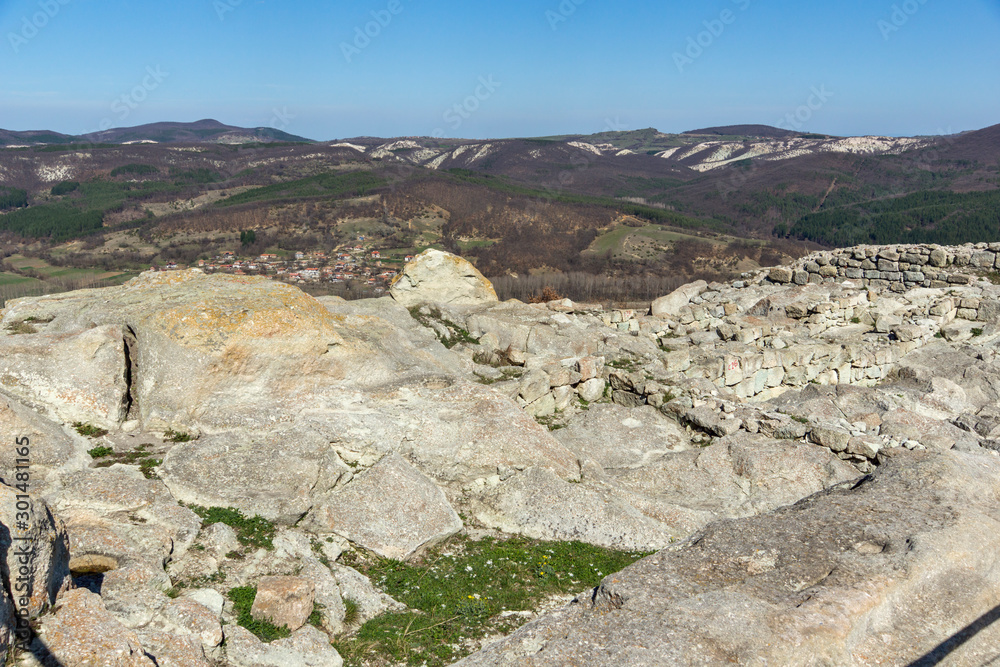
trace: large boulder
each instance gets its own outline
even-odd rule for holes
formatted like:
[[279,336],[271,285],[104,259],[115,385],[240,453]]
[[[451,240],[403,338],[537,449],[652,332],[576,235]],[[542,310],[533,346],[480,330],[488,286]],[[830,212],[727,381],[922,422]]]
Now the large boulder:
[[651,309],[651,313],[653,317],[661,318],[676,317],[681,308],[688,305],[693,298],[702,294],[708,289],[708,284],[704,281],[698,281],[685,285],[679,288],[670,294],[655,300],[652,304]]
[[[49,333],[50,329],[38,333],[0,336],[0,391],[63,422],[87,422],[106,429],[115,426],[125,418],[128,410],[128,387],[125,357],[125,333],[122,326],[114,324],[98,326],[89,323],[73,331]],[[20,317],[9,313],[3,319],[3,324],[9,326]]]
[[87,448],[94,446],[82,437],[68,433],[65,428],[15,400],[0,395],[0,442],[11,444],[0,449],[0,479],[14,481],[17,470],[17,448],[13,444],[18,441],[25,442],[30,448],[32,487],[40,489],[48,472],[72,462],[82,468],[89,463],[90,457],[86,455]]
[[291,637],[265,644],[242,626],[225,626],[226,658],[229,664],[240,667],[342,667],[343,661],[340,655],[330,644],[329,638],[319,630],[311,626],[306,626],[293,633]]
[[647,514],[670,526],[676,532],[686,535],[712,520],[756,515],[793,503],[833,485],[857,478],[858,470],[835,456],[826,448],[741,432],[720,440],[706,448],[667,454],[640,467],[608,471],[609,479],[620,493]]
[[62,596],[53,616],[46,617],[42,622],[32,652],[38,656],[44,656],[58,665],[86,667],[154,667],[157,663],[146,654],[136,633],[124,627],[105,607],[100,596],[82,588],[70,591]]
[[337,533],[351,541],[386,558],[402,560],[457,533],[462,527],[462,522],[436,484],[398,455],[391,454],[343,488],[320,500],[305,522],[306,527],[318,533]]
[[876,475],[826,491],[765,516],[715,523],[691,540],[645,559],[605,579],[598,589],[459,663],[465,667],[516,664],[530,667],[572,665],[641,665],[770,664],[793,665],[936,664],[947,656],[957,664],[983,665],[995,658],[1000,629],[992,623],[1000,598],[1000,589],[993,585],[1000,573],[1000,459],[954,452],[905,452],[900,450]]
[[69,541],[63,523],[53,515],[45,501],[10,486],[0,484],[0,551],[3,555],[2,573],[6,589],[11,593],[14,609],[19,616],[29,619],[36,618],[55,604],[57,597],[72,586],[69,567]]
[[577,540],[601,546],[634,550],[654,550],[669,544],[675,535],[663,524],[649,517],[605,491],[565,481],[545,470],[532,468],[485,491],[474,503],[476,519],[488,527],[537,539],[554,540]]
[[429,249],[407,264],[402,272],[395,278],[390,289],[391,296],[398,302],[408,307],[426,303],[436,303],[454,305],[476,305],[497,302],[498,298],[492,284],[467,260],[443,251]]
[[637,468],[659,459],[668,454],[691,448],[690,440],[676,422],[665,417],[661,412],[649,406],[632,409],[613,404],[599,404],[590,406],[586,412],[572,420],[566,428],[555,432],[555,438],[579,457],[582,462],[593,461],[605,469],[628,469]]

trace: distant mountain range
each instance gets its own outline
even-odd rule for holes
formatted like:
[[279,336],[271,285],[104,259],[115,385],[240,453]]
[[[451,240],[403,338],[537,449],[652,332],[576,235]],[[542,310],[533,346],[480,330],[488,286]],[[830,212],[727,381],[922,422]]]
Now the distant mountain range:
[[[611,131],[588,135],[573,134],[523,139],[530,142],[547,143],[585,144],[634,153],[658,154],[688,146],[720,147],[726,144],[748,144],[745,151],[735,147],[712,151],[716,156],[701,155],[702,151],[681,151],[659,156],[685,162],[685,167],[703,163],[707,169],[722,166],[733,159],[766,156],[779,160],[783,152],[793,151],[798,155],[803,148],[813,149],[823,144],[823,151],[842,152],[883,153],[930,143],[937,138],[903,139],[880,137],[873,143],[870,137],[834,137],[829,135],[798,132],[770,126],[746,124],[696,129],[677,134],[664,133],[653,128],[631,131]],[[299,143],[322,143],[268,127],[246,128],[227,125],[211,118],[190,123],[163,122],[78,135],[71,135],[48,130],[16,131],[0,129],[0,147],[62,145],[81,143],[120,144],[154,143],[163,144],[236,144],[290,142]],[[448,144],[463,145],[518,141],[522,139],[486,140],[437,140],[427,137],[403,137],[395,141],[412,143],[414,148]],[[360,137],[327,144],[345,143],[374,148],[392,143],[392,138]],[[814,142],[803,146],[802,141]]]
[[[249,224],[232,217],[252,211],[267,221],[286,216],[286,227],[352,206],[362,219],[406,221],[407,231],[424,229],[433,218],[441,227],[434,239],[462,245],[494,272],[534,270],[545,265],[567,271],[611,250],[610,261],[660,261],[666,251],[647,249],[651,232],[629,232],[652,225],[756,239],[792,239],[846,247],[862,243],[1000,241],[1000,125],[955,135],[915,137],[843,137],[798,133],[761,125],[735,125],[668,135],[653,128],[582,135],[480,140],[422,137],[360,137],[317,143],[267,128],[245,129],[203,120],[194,124],[162,123],[77,137],[49,132],[0,133],[0,212],[0,229],[31,237],[65,238],[124,225],[177,225],[212,229]],[[594,242],[593,234],[620,234]]]
[[51,131],[12,131],[0,129],[0,146],[61,145],[79,143],[130,144],[137,143],[198,143],[231,144],[287,142],[298,142],[313,143],[311,140],[268,127],[246,128],[226,125],[215,120],[208,119],[190,123],[162,122],[127,128],[118,128],[82,135],[69,135]]

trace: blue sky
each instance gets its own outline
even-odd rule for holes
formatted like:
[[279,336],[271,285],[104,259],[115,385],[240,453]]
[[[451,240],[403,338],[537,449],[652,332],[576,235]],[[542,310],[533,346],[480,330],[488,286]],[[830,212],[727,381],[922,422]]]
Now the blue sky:
[[841,135],[868,134],[909,135],[964,131],[1000,123],[1000,0],[840,0],[820,3],[777,0],[714,0],[699,2],[624,0],[511,0],[500,2],[404,0],[283,0],[0,0],[0,128],[49,129],[70,133],[167,120],[191,121],[207,117],[240,126],[271,126],[319,140],[359,136],[432,135],[477,138],[542,135],[653,127],[670,133],[720,124],[759,123]]

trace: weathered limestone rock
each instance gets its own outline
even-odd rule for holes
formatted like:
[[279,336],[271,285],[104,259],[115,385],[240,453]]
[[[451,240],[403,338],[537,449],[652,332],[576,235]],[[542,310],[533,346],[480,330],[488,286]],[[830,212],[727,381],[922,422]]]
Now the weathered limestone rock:
[[162,481],[147,479],[136,467],[117,464],[109,468],[88,469],[65,475],[51,485],[46,494],[54,510],[65,519],[70,539],[72,561],[71,568],[77,571],[100,571],[122,566],[131,562],[162,565],[167,560],[181,558],[193,541],[200,527],[200,519],[190,510],[179,505]]
[[391,296],[398,302],[408,307],[425,303],[437,303],[457,305],[476,305],[497,302],[498,298],[490,282],[467,260],[445,252],[431,249],[424,252],[407,265],[394,281],[390,289]]
[[[0,336],[0,391],[63,422],[87,422],[105,428],[115,427],[124,420],[128,408],[124,332],[122,326],[106,325],[83,329],[70,333],[42,333]],[[4,326],[19,316],[11,316],[9,309],[2,322]]]
[[44,500],[5,485],[0,485],[0,550],[3,554],[2,573],[15,613],[25,618],[34,619],[54,605],[58,596],[72,585],[69,568],[69,541],[63,523],[54,516]]
[[[994,658],[1000,629],[981,622],[1000,601],[1000,591],[983,584],[999,574],[994,554],[1000,546],[1000,462],[996,458],[954,453],[899,453],[869,481],[838,487],[762,517],[716,523],[679,548],[665,550],[605,579],[594,595],[588,593],[573,604],[547,615],[458,664],[467,667],[514,664],[530,667],[576,665],[727,664],[917,664],[951,637],[955,664],[982,664]],[[971,623],[980,626],[978,633],[956,634]]]
[[374,587],[369,579],[354,569],[338,563],[333,563],[333,572],[338,584],[342,597],[353,601],[358,605],[359,624],[371,619],[386,611],[402,611],[407,607]]
[[740,420],[725,416],[706,406],[702,406],[686,412],[683,416],[687,421],[701,429],[717,437],[724,437],[740,431],[741,424]]
[[[239,432],[205,436],[198,440],[177,445],[167,455],[162,466],[162,478],[174,496],[181,501],[208,507],[217,506],[238,508],[250,516],[257,515],[284,523],[294,523],[312,506],[314,489],[326,490],[349,470],[331,449],[328,439],[308,428],[281,428],[259,437],[248,436]],[[205,476],[211,476],[217,483],[205,486]]]
[[8,445],[0,449],[0,478],[13,483],[16,479],[16,470],[19,447],[15,444],[20,440],[22,446],[29,448],[31,465],[32,489],[41,489],[48,472],[72,461],[81,468],[89,463],[85,450],[88,444],[81,438],[76,438],[57,424],[17,401],[0,396],[0,441]]
[[147,654],[155,660],[157,667],[216,667],[206,656],[206,652],[199,638],[191,635],[181,635],[149,629],[139,629],[136,634]]
[[670,542],[672,534],[666,527],[612,496],[579,484],[565,482],[548,471],[534,468],[516,475],[494,488],[488,490],[475,502],[475,516],[486,526],[536,539],[559,540],[574,539],[603,546],[637,550],[661,548]]
[[155,667],[156,663],[146,655],[135,632],[123,627],[105,607],[100,597],[86,589],[76,589],[61,595],[53,616],[46,616],[42,621],[35,644],[35,654],[49,655],[61,665],[81,667]]
[[231,625],[224,628],[226,636],[226,659],[236,667],[342,667],[344,661],[331,645],[327,636],[312,626],[305,626],[294,633],[291,637],[265,644],[243,627]]
[[714,520],[755,515],[789,504],[836,484],[858,477],[858,470],[839,459],[824,448],[739,432],[705,448],[668,454],[641,467],[609,471],[608,478],[619,491],[618,495],[649,516],[655,518],[677,534],[687,535]]
[[603,397],[607,385],[605,380],[599,378],[595,378],[581,383],[577,389],[581,399],[590,402],[594,402]]
[[555,432],[555,437],[582,461],[593,461],[605,469],[633,468],[640,467],[667,454],[690,448],[690,442],[681,428],[654,408],[647,406],[636,409],[627,409],[617,405],[599,404],[590,407],[586,413],[573,420],[568,427]]
[[257,593],[251,609],[251,615],[258,620],[267,620],[279,627],[286,626],[292,631],[298,630],[305,624],[313,610],[316,592],[314,583],[304,577],[264,577],[257,583]]
[[384,458],[366,473],[360,475],[345,487],[320,500],[304,521],[304,527],[319,533],[336,533],[384,557],[402,560],[455,534],[462,528],[462,523],[438,486],[398,455],[391,455]]
[[707,281],[698,281],[679,288],[670,294],[654,301],[652,305],[651,312],[653,317],[677,317],[680,309],[689,304],[692,298],[698,296],[706,291],[708,287]]
[[146,629],[159,630],[175,636],[188,636],[195,637],[204,649],[212,649],[222,644],[223,636],[220,615],[194,599],[185,596],[167,601]]

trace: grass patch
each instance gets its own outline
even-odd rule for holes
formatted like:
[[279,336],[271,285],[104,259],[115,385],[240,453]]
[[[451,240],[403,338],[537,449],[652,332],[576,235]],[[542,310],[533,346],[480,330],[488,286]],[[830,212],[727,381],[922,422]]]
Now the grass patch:
[[204,528],[220,522],[234,529],[241,544],[248,546],[263,548],[273,550],[273,541],[276,531],[276,526],[273,522],[259,516],[247,517],[239,509],[215,507],[207,508],[194,505],[186,506],[196,513],[203,521]]
[[162,459],[156,458],[147,451],[149,445],[141,445],[134,450],[122,453],[116,453],[109,447],[98,447],[88,451],[94,459],[104,459],[95,467],[109,467],[117,463],[129,465],[138,465],[143,475],[148,479],[158,479],[155,468],[163,463]]
[[9,324],[7,328],[11,335],[24,335],[37,333],[37,329],[30,323],[26,321]]
[[547,427],[549,431],[554,431],[566,428],[566,424],[558,422],[559,416],[558,414],[544,417],[536,417],[536,421],[540,424]]
[[503,613],[535,610],[547,597],[582,592],[597,585],[604,576],[618,571],[647,554],[615,551],[577,542],[543,542],[520,538],[501,540],[489,538],[474,542],[464,538],[457,538],[430,552],[420,565],[388,560],[372,560],[355,565],[377,586],[415,611],[385,614],[367,622],[351,637],[335,644],[348,665],[359,665],[366,661],[435,666],[449,664],[473,651],[476,643],[467,641],[491,634],[510,632],[526,621],[522,616]]
[[167,441],[177,443],[182,443],[191,441],[194,438],[189,434],[185,432],[176,432],[169,428],[164,434],[164,440]]
[[971,333],[973,337],[977,337],[981,336],[984,332],[984,329],[980,328],[971,328]]
[[237,619],[237,623],[255,635],[264,642],[268,642],[289,637],[291,633],[286,626],[279,627],[265,620],[254,619],[251,614],[251,610],[257,591],[256,587],[243,586],[231,589],[228,594],[229,599],[233,602],[233,609]]
[[480,384],[488,386],[502,382],[519,379],[523,376],[523,369],[505,368],[501,371],[501,376],[494,378],[487,378],[476,374],[476,382]]
[[360,618],[360,605],[353,599],[344,597],[342,600],[345,607],[345,614],[343,622],[346,626],[350,626],[356,624]]
[[314,602],[314,607],[307,620],[308,624],[320,629],[322,629],[322,612],[325,608],[324,606],[318,603]]
[[[478,344],[477,340],[466,330],[445,317],[438,308],[422,306],[415,306],[408,309],[412,317],[424,326],[431,329],[446,348],[450,349],[461,343],[465,343],[473,345]],[[441,328],[447,329],[447,335],[439,329]],[[429,314],[422,312],[427,307]],[[434,327],[435,322],[440,327]]]
[[104,436],[108,434],[108,430],[96,427],[88,423],[74,422],[73,427],[81,436],[95,438]]
[[624,370],[630,372],[634,372],[637,366],[635,361],[627,359],[619,359],[607,362],[606,366],[619,370]]

